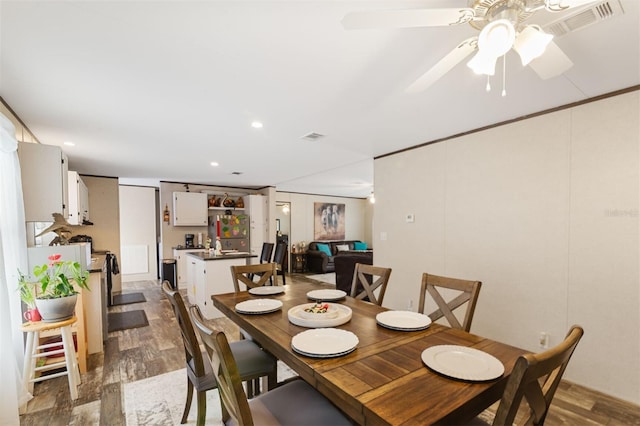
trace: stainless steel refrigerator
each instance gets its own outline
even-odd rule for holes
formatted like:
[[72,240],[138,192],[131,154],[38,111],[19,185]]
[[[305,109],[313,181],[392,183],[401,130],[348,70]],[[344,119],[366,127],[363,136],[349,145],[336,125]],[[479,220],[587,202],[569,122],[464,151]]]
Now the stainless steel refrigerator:
[[210,222],[209,234],[215,241],[215,237],[220,237],[223,252],[224,251],[236,250],[240,252],[250,252],[250,227],[249,216],[245,214],[215,215]]

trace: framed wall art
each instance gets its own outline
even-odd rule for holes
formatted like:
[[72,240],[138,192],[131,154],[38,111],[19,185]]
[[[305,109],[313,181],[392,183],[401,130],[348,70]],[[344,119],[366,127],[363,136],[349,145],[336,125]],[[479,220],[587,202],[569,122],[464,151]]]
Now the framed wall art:
[[345,240],[345,204],[329,203],[314,203],[314,240]]

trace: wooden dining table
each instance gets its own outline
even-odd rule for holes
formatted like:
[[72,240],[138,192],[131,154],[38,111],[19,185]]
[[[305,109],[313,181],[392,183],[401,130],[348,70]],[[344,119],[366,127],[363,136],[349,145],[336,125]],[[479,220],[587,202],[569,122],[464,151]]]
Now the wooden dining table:
[[[250,335],[267,350],[287,365],[329,399],[355,422],[364,425],[404,425],[461,424],[473,418],[500,398],[517,357],[527,351],[433,322],[427,329],[416,331],[398,331],[379,326],[375,315],[389,309],[349,297],[336,301],[351,308],[352,316],[348,323],[335,327],[356,333],[359,341],[355,351],[342,356],[330,358],[318,358],[301,355],[292,349],[291,341],[294,336],[308,329],[291,323],[288,318],[288,310],[300,304],[313,302],[306,297],[309,291],[324,288],[336,288],[304,283],[283,286],[285,293],[269,296],[255,296],[246,292],[211,295],[215,306]],[[424,350],[435,345],[460,345],[474,348],[491,354],[504,364],[505,372],[501,377],[490,381],[476,382],[453,379],[433,371],[424,364],[420,356]],[[263,314],[242,314],[235,311],[236,304],[256,298],[271,298],[282,301],[283,307],[275,312]]]

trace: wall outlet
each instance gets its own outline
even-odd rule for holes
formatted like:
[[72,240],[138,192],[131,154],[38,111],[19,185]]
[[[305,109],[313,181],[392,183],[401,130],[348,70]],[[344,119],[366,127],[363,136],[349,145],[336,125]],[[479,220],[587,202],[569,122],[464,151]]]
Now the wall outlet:
[[547,349],[549,346],[549,334],[546,332],[540,332],[539,337],[539,347],[542,349]]
[[407,304],[407,310],[409,311],[413,311],[413,299],[409,298]]

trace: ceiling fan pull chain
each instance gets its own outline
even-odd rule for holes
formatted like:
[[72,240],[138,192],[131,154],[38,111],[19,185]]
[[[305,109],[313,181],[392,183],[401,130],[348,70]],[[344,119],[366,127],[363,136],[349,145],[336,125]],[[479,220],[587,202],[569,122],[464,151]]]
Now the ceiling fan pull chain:
[[487,79],[486,90],[488,92],[490,92],[491,88],[490,83],[490,75],[487,75]]
[[503,55],[503,75],[502,73],[503,79],[503,84],[502,97],[505,97],[506,95],[506,55],[507,54]]

